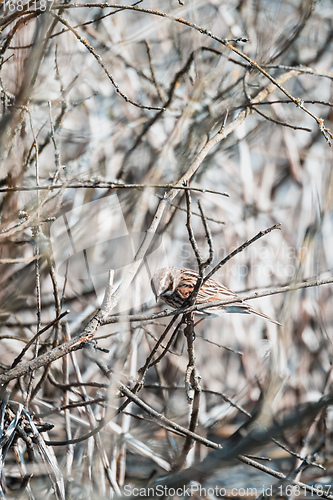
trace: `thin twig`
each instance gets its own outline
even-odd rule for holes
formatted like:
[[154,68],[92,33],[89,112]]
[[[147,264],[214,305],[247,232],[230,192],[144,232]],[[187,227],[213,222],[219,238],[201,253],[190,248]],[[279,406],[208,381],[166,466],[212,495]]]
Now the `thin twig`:
[[195,255],[197,261],[199,272],[199,276],[201,276],[202,277],[204,269],[203,264],[203,258],[198,247],[194,234],[191,221],[191,199],[190,194],[188,190],[185,191],[187,210],[187,215],[186,226],[188,234],[188,237]]
[[200,200],[198,200],[198,206],[200,213],[205,232],[205,236],[208,244],[209,251],[209,255],[205,262],[204,263],[205,267],[207,267],[212,263],[214,256],[214,250],[211,232],[207,222],[207,219],[204,213]]
[[278,125],[279,125],[290,128],[294,130],[299,130],[303,131],[312,132],[312,129],[304,127],[293,125],[286,122],[282,122],[271,117],[262,112],[257,109],[257,107],[253,105],[253,107],[251,104],[251,109],[252,109],[258,114],[263,117],[267,120]]
[[11,366],[11,368],[13,368],[18,365],[18,364],[22,359],[24,355],[30,347],[36,340],[36,339],[44,333],[50,328],[59,322],[65,315],[69,314],[69,309],[61,314],[57,317],[51,322],[42,329],[37,332],[35,336],[31,338],[19,355],[16,357]]
[[[153,366],[153,359],[160,345],[161,345],[167,334],[170,330],[177,319],[176,315],[169,323],[147,358],[144,365],[138,370],[139,374],[139,377],[132,391],[134,395],[143,387],[146,374],[150,366]],[[117,413],[121,412],[127,407],[131,400],[127,399],[118,409]],[[176,329],[176,331],[178,330],[179,324]]]
[[165,347],[161,345],[163,348],[162,354],[155,359],[150,363],[148,368],[150,368],[158,364],[168,352],[173,352],[169,350],[171,346],[177,336],[181,326],[182,326],[182,320],[177,326],[175,329]]
[[[186,317],[186,326],[184,334],[187,341],[188,359],[188,364],[186,369],[185,382],[185,390],[188,401],[192,405],[189,426],[189,432],[194,433],[198,425],[199,417],[200,399],[201,393],[200,378],[197,374],[195,353],[194,348],[194,339],[195,337],[193,316],[189,313]],[[174,463],[173,471],[177,471],[182,468],[193,445],[194,441],[193,436],[187,435],[181,452]],[[193,398],[190,393],[193,389],[194,393]]]
[[[103,324],[110,324],[122,321],[148,321],[170,316],[182,314],[193,311],[199,311],[222,305],[226,305],[234,303],[240,300],[247,301],[249,300],[277,294],[289,292],[311,287],[320,286],[333,283],[333,278],[329,278],[327,279],[310,281],[306,282],[302,282],[277,288],[254,293],[244,296],[239,296],[235,299],[230,299],[222,301],[215,301],[208,304],[204,304],[194,305],[173,310],[165,310],[159,313],[136,315],[117,315],[107,318]],[[0,376],[0,384],[1,382],[1,374]]]
[[75,36],[88,50],[94,57],[102,68],[114,87],[118,94],[127,102],[139,108],[150,110],[164,110],[164,108],[158,107],[146,106],[136,102],[131,99],[123,92],[122,92],[107,68],[99,54],[95,50],[77,31],[77,30],[72,27],[69,22],[59,15],[52,11],[52,14],[57,20],[68,28]]
[[233,257],[244,250],[246,248],[256,241],[272,231],[273,230],[277,229],[281,226],[281,222],[276,224],[270,227],[265,230],[261,231],[251,239],[246,241],[223,259],[212,269],[204,279],[203,282],[205,282],[211,277],[223,266]]
[[[83,4],[72,3],[61,6],[65,9],[91,7],[113,8],[114,9],[122,8],[166,18],[184,25],[191,28],[223,45],[236,54],[241,58],[249,63],[251,68],[255,69],[263,75],[277,88],[289,98],[292,102],[315,120],[320,130],[329,144],[333,136],[332,132],[324,125],[324,120],[316,116],[304,106],[304,102],[300,99],[295,97],[286,90],[280,82],[271,75],[259,64],[253,60],[246,54],[240,50],[233,44],[235,40],[222,39],[222,38],[215,35],[207,29],[190,22],[185,19],[155,10],[134,6],[128,6],[124,7],[119,4],[106,3],[100,4],[81,3]],[[235,41],[247,41],[247,38],[240,38]],[[296,70],[292,70],[295,74],[295,75],[300,73]],[[51,8],[55,9],[58,7],[54,6]]]
[[152,60],[150,47],[149,43],[145,40],[145,42],[144,42],[146,47],[149,64],[152,79],[154,83],[156,90],[157,93],[160,99],[164,106],[165,106],[165,100],[162,94],[160,85],[158,83],[156,78],[154,66]]
[[203,193],[214,194],[229,197],[229,193],[203,188],[188,186],[181,186],[170,184],[126,184],[114,182],[101,181],[93,180],[80,183],[75,180],[75,182],[68,181],[62,184],[49,184],[45,186],[16,186],[0,187],[0,192],[41,191],[51,191],[57,189],[112,189],[152,189],[150,188],[159,189],[171,189],[187,191],[186,190]]

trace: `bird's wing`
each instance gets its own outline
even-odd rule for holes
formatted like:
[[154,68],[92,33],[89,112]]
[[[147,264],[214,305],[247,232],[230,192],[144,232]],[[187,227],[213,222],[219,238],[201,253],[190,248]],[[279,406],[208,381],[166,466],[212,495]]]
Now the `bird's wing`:
[[222,285],[214,280],[210,279],[202,286],[198,294],[198,298],[197,302],[202,303],[206,302],[221,301],[236,298],[236,294],[226,287]]

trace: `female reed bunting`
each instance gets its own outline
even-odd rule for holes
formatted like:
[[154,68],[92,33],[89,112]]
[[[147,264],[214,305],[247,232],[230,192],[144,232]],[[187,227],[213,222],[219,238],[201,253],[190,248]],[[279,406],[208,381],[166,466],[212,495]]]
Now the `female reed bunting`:
[[[181,308],[192,292],[199,276],[194,270],[184,268],[168,267],[159,270],[153,277],[151,281],[151,286],[157,301],[160,297],[166,303],[175,309]],[[204,311],[196,312],[197,314],[214,315],[219,315],[224,312],[252,313],[262,317],[280,326],[282,325],[268,316],[254,309],[249,305],[244,302],[236,294],[226,287],[211,278],[201,286],[196,299],[196,304],[209,304],[216,301],[221,301],[231,299],[237,299],[237,302],[232,304],[216,306]]]

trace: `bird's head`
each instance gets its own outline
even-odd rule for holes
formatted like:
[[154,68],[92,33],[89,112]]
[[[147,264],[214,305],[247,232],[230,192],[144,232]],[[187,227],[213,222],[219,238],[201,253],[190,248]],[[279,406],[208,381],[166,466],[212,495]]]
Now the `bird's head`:
[[162,268],[156,273],[151,280],[151,286],[157,302],[160,297],[167,297],[171,295],[175,290],[177,283],[176,277],[171,268]]

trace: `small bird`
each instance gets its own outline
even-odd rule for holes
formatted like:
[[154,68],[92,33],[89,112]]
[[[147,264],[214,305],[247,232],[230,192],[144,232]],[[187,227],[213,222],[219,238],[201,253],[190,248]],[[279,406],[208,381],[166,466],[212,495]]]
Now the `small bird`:
[[[151,285],[156,301],[160,298],[174,309],[181,308],[192,292],[199,276],[197,272],[191,269],[171,267],[163,268],[156,272],[151,281]],[[218,315],[223,312],[227,312],[252,313],[262,317],[280,326],[282,325],[268,316],[254,309],[249,305],[244,302],[236,294],[226,287],[211,278],[201,286],[196,299],[196,304],[209,304],[215,301],[219,301],[231,299],[237,299],[237,303],[210,308],[206,311],[202,310],[200,314],[211,315]]]

